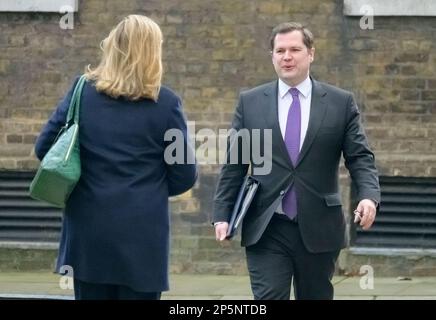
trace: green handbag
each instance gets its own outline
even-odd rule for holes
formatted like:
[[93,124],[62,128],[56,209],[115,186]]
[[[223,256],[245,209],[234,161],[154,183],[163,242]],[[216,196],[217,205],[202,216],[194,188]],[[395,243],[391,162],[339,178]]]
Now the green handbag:
[[35,176],[30,186],[30,196],[35,199],[47,202],[57,207],[64,208],[69,197],[75,186],[80,178],[81,172],[79,133],[79,122],[80,100],[82,91],[86,78],[82,74],[76,85],[70,103],[65,126],[62,127],[53,144],[42,160]]

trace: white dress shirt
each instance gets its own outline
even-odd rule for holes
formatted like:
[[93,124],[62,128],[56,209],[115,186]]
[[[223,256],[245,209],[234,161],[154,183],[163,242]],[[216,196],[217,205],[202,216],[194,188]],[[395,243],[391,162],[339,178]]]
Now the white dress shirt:
[[[309,76],[306,79],[295,87],[299,90],[299,97],[301,109],[301,121],[300,144],[300,152],[307,132],[309,121],[311,102],[312,87],[312,83]],[[279,79],[278,84],[278,116],[280,128],[283,140],[285,139],[285,135],[287,122],[288,113],[293,100],[292,96],[289,91],[291,87]],[[276,211],[283,214],[282,204],[280,204]]]
[[[310,110],[312,89],[312,85],[311,81],[308,76],[306,79],[295,87],[300,91],[299,95],[301,110],[301,121],[300,144],[300,151],[306,135],[309,121]],[[286,126],[287,122],[288,113],[293,100],[291,95],[289,91],[291,87],[279,79],[278,88],[278,114],[279,122],[283,140],[285,139]]]

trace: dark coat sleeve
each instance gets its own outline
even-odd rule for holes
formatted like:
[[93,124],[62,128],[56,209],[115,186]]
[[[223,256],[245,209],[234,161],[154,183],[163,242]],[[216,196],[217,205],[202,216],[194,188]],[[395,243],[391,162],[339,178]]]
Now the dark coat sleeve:
[[[242,95],[241,95],[235,112],[232,124],[232,132],[228,138],[227,147],[226,164],[224,164],[219,175],[214,199],[213,220],[212,222],[225,221],[229,221],[239,190],[248,171],[249,165],[248,163],[243,163],[242,151],[245,149],[242,145],[245,141],[239,139],[238,132],[244,128],[243,113],[243,104]],[[236,153],[237,153],[237,161],[234,161]]]
[[183,157],[182,161],[178,161],[170,164],[166,159],[168,188],[169,194],[171,196],[179,195],[188,190],[193,186],[197,178],[197,172],[195,160],[195,154],[192,146],[190,145],[188,137],[186,121],[182,109],[182,105],[180,99],[177,99],[176,105],[171,110],[168,122],[168,130],[175,129],[178,134],[176,137],[177,141],[167,141],[167,149],[169,144],[182,142],[182,145],[177,145],[179,148],[175,151],[180,152],[183,148]]
[[360,117],[360,113],[352,95],[349,96],[347,109],[348,113],[347,121],[348,121],[343,142],[343,154],[345,161],[345,165],[349,172],[353,182],[357,188],[357,193],[358,201],[365,199],[370,199],[375,200],[378,204],[380,201],[380,192],[378,174],[375,164],[375,158],[369,147],[364,129],[361,123]]
[[65,96],[58,105],[55,110],[50,117],[48,121],[42,130],[36,141],[35,148],[35,153],[38,159],[42,160],[54,142],[60,130],[65,124],[70,102],[73,94],[74,88],[79,79],[78,76],[75,80],[73,85]]

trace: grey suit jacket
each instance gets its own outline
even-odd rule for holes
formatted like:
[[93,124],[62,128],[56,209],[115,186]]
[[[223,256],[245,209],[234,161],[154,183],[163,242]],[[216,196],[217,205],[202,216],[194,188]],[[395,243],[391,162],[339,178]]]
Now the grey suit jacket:
[[[253,129],[272,129],[272,143],[268,144],[267,136],[261,134],[260,143],[268,146],[263,150],[265,157],[271,159],[271,171],[266,174],[257,174],[255,169],[265,165],[253,162],[253,153],[241,145],[241,139],[229,139],[228,148],[228,157],[233,152],[237,152],[239,161],[225,164],[219,176],[214,202],[213,221],[228,221],[240,186],[250,167],[251,174],[260,181],[260,188],[243,222],[242,231],[242,246],[254,245],[260,238],[288,188],[294,183],[297,193],[299,227],[304,244],[309,251],[314,253],[338,250],[346,245],[345,228],[346,224],[342,208],[338,180],[339,161],[343,153],[345,164],[357,189],[357,200],[370,199],[380,202],[380,192],[377,172],[374,161],[374,154],[370,151],[360,119],[359,111],[351,93],[312,79],[312,99],[308,129],[295,168],[289,158],[279,126],[277,100],[278,81],[271,82],[241,93],[232,125],[235,130],[247,129],[252,139]],[[243,161],[244,151],[251,154],[245,154],[251,161],[250,165]]]

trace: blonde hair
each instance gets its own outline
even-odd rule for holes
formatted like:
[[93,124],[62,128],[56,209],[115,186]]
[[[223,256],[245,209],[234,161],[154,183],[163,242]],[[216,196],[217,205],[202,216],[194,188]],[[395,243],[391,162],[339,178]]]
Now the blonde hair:
[[112,97],[117,98],[121,96],[125,97],[129,100],[137,100],[143,98],[149,98],[157,101],[161,85],[162,73],[162,34],[158,25],[148,17],[140,15],[129,15],[118,24],[102,42],[101,47],[103,54],[99,65],[93,71],[88,64],[85,73],[87,78],[95,81],[96,88],[99,92],[103,92]]

